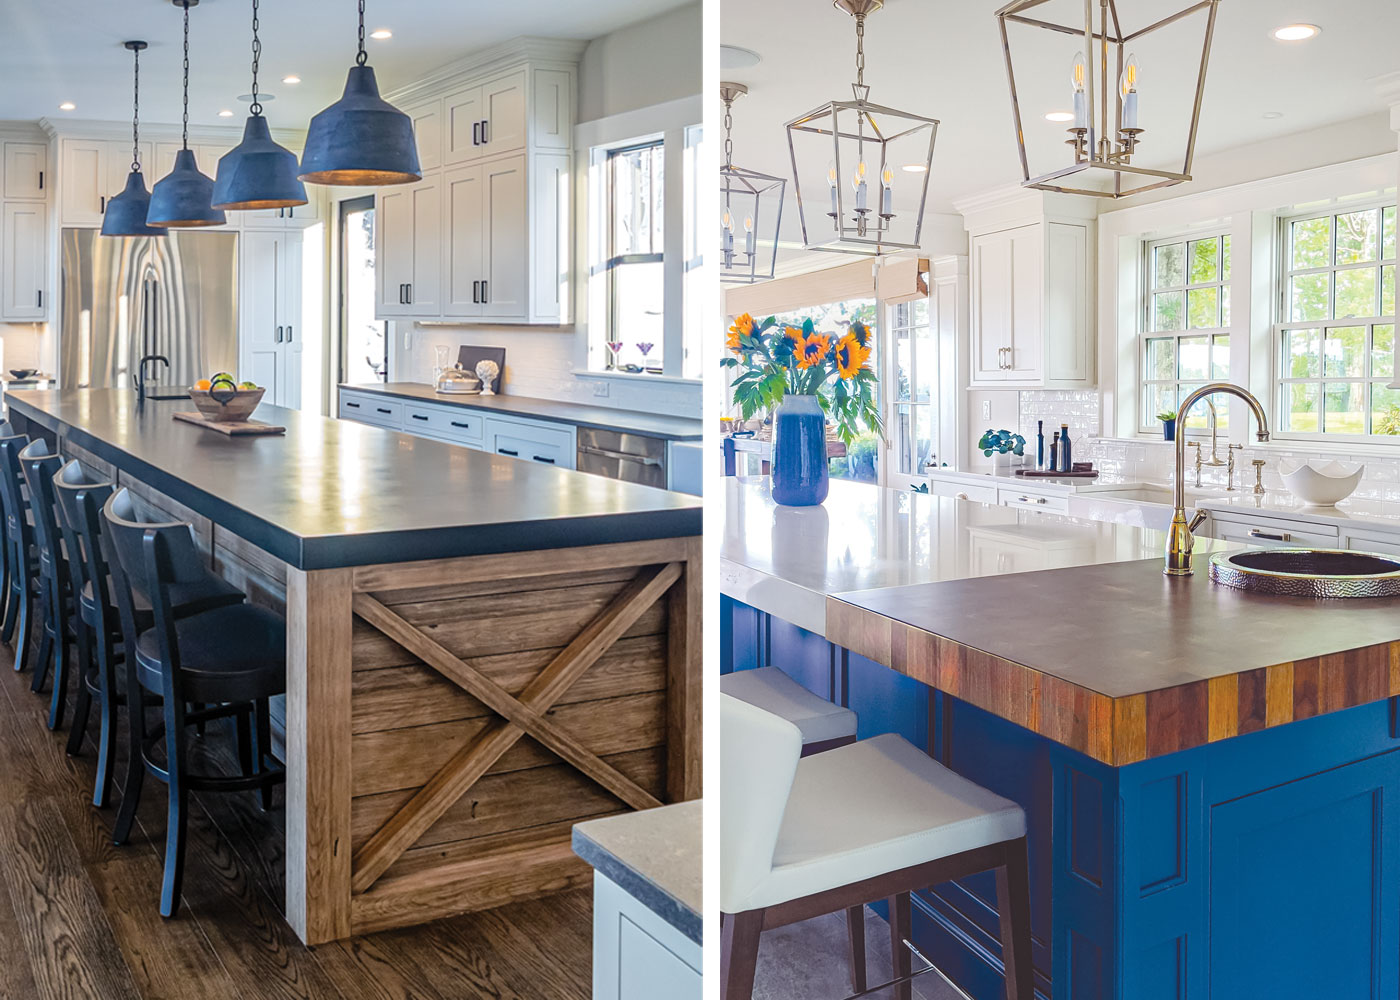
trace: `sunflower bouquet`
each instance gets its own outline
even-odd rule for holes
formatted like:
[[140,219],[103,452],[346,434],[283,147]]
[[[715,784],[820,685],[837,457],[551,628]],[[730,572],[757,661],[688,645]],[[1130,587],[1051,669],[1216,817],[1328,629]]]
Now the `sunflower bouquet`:
[[817,396],[824,412],[836,422],[838,435],[849,446],[864,427],[883,436],[882,418],[875,398],[876,374],[869,366],[872,331],[860,321],[853,321],[842,336],[817,331],[810,318],[799,326],[779,326],[773,316],[759,323],[745,313],[729,329],[725,345],[730,353],[721,360],[722,367],[742,369],[732,380],[733,400],[746,421],[761,410],[774,410],[787,394]]

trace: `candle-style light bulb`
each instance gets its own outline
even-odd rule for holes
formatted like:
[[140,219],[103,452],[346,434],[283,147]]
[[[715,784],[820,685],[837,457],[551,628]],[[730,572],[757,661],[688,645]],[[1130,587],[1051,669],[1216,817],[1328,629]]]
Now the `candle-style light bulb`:
[[1138,128],[1138,87],[1140,79],[1140,67],[1135,54],[1130,54],[1126,62],[1119,81],[1119,88],[1122,101],[1122,128]]
[[723,252],[727,255],[732,254],[734,249],[734,226],[733,217],[730,210],[727,206],[723,211],[721,220],[722,226],[722,242]]
[[833,161],[829,161],[827,175],[830,191],[830,215],[835,216],[839,215],[838,206],[838,189],[839,179],[836,167]]
[[754,229],[754,220],[751,214],[744,218],[745,242],[746,254],[751,257],[754,255],[756,247],[756,239]]
[[1086,59],[1082,50],[1075,53],[1072,65],[1072,73],[1074,124],[1075,128],[1089,128],[1086,92],[1085,91],[1087,75]]
[[892,205],[894,173],[891,167],[886,165],[881,174],[882,190],[882,205],[881,214],[887,217],[893,216]]
[[868,207],[867,200],[867,164],[862,158],[857,165],[852,180],[853,187],[856,195],[856,212],[866,211]]

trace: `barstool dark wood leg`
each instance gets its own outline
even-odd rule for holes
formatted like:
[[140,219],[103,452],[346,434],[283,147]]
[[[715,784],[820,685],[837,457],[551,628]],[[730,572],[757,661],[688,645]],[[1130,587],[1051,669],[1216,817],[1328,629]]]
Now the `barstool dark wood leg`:
[[[256,773],[265,773],[268,769],[267,760],[271,753],[271,736],[269,699],[261,699],[255,704],[254,757]],[[265,811],[271,810],[273,805],[273,784],[269,782],[263,784],[260,789],[261,808]]]
[[119,846],[128,841],[138,805],[145,774],[143,754],[143,743],[145,739],[145,707],[140,686],[135,680],[135,669],[129,666],[127,672],[129,752],[122,799],[113,830],[113,843]]
[[235,715],[237,753],[241,772],[246,778],[254,775],[254,753],[252,744],[250,710],[247,706],[242,706]]
[[859,993],[867,989],[867,964],[864,913],[864,903],[847,908],[846,917],[848,936],[848,961],[853,992]]
[[15,548],[12,542],[7,539],[5,543],[6,567],[6,593],[4,622],[0,629],[0,640],[8,644],[13,640],[22,596],[22,588],[24,584],[23,563],[15,560]]
[[115,651],[110,637],[103,636],[97,639],[98,679],[101,719],[98,743],[98,761],[94,789],[94,805],[100,808],[106,808],[110,802],[113,774],[115,742],[118,726],[118,697],[115,675]]
[[1033,970],[1027,841],[1023,838],[1007,843],[1005,863],[996,870],[996,888],[1005,975],[1005,992],[1007,1000],[1032,1000],[1034,981]]
[[160,910],[162,917],[173,917],[179,905],[182,882],[186,835],[187,801],[184,718],[184,707],[177,698],[168,696],[164,700],[165,739],[168,775],[168,799],[166,844]]
[[22,672],[28,668],[30,662],[31,630],[31,614],[32,596],[29,592],[26,581],[19,599],[18,623],[15,638],[15,671]]
[[81,751],[89,720],[92,700],[88,680],[94,669],[94,659],[91,630],[79,617],[76,624],[77,660],[76,664],[78,679],[73,721],[65,751],[70,755],[78,755]]
[[[53,648],[53,682],[49,720],[49,729],[55,730],[61,727],[65,716],[71,663],[68,653],[67,629],[61,611],[55,621],[55,627],[51,640]],[[57,606],[62,609],[61,599]]]
[[[889,897],[889,922],[893,978],[908,977],[912,970],[912,954],[904,944],[904,939],[912,936],[911,923],[911,901],[909,892],[902,892]],[[894,1000],[912,1000],[912,984],[906,981],[892,988]]]
[[763,909],[730,915],[723,923],[721,946],[721,1000],[751,1000],[754,986],[763,921]]

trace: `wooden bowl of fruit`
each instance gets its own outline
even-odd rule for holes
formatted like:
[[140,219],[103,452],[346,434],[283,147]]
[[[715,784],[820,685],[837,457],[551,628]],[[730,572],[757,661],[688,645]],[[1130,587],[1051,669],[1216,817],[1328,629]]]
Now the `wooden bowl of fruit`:
[[251,382],[238,383],[229,373],[219,373],[211,379],[201,380],[187,391],[203,418],[213,422],[225,422],[242,423],[247,421],[262,399],[265,390]]

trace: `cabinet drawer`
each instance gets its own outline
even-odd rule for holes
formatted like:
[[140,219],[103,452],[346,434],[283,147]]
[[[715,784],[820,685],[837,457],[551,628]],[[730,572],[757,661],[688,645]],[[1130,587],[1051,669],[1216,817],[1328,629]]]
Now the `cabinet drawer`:
[[948,498],[961,499],[993,504],[997,503],[997,490],[995,486],[983,486],[971,485],[955,481],[941,480],[932,480],[932,490],[935,495]]
[[1213,513],[1212,518],[1214,538],[1259,547],[1282,546],[1300,546],[1326,548],[1336,548],[1339,543],[1338,529],[1314,523],[1262,517],[1237,520],[1223,518],[1218,514]]
[[1067,513],[1069,508],[1069,496],[1043,494],[1025,491],[1001,489],[999,493],[999,502],[1002,506],[1061,513]]
[[341,394],[340,417],[397,429],[402,426],[403,414],[403,404],[397,401],[363,396]]
[[573,468],[575,457],[573,450],[564,442],[545,440],[502,432],[498,432],[492,436],[491,449],[494,453],[508,457],[532,461],[563,468]]
[[484,420],[482,416],[456,407],[404,404],[403,428],[409,432],[430,434],[434,436],[456,441],[480,443],[484,433]]

